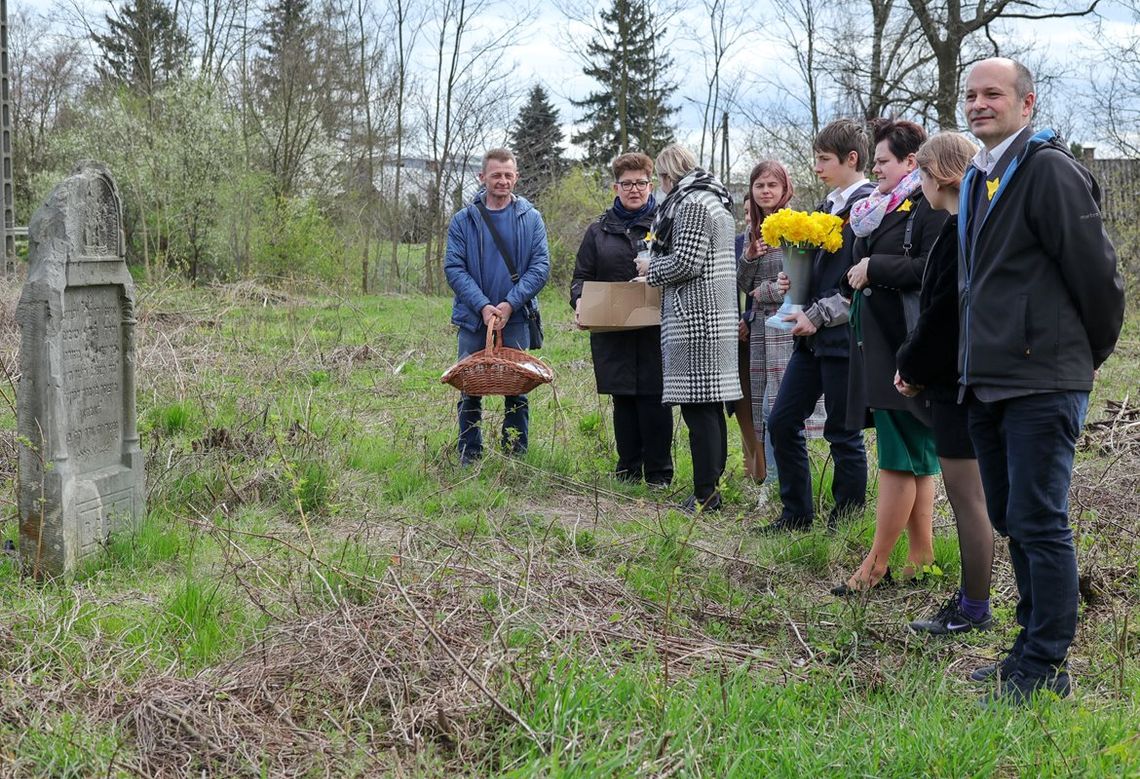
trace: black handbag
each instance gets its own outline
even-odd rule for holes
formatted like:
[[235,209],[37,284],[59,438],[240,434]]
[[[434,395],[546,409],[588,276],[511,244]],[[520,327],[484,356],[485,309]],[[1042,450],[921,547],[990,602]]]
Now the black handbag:
[[[479,210],[495,244],[509,271],[512,283],[517,284],[520,278],[512,256],[490,218],[484,203],[480,201],[476,203]],[[530,339],[530,349],[536,349],[542,348],[544,336],[537,300],[533,298],[525,304],[524,313],[528,324]]]

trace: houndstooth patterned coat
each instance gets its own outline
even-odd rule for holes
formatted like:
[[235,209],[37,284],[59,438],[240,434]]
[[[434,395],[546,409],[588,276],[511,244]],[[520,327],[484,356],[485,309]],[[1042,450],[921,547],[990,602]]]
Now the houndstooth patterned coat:
[[742,397],[737,364],[737,290],[733,218],[718,198],[708,191],[697,190],[687,194],[677,208],[668,254],[653,256],[649,264],[648,284],[662,287],[661,333],[664,381],[663,402],[667,404],[692,404],[733,401]]

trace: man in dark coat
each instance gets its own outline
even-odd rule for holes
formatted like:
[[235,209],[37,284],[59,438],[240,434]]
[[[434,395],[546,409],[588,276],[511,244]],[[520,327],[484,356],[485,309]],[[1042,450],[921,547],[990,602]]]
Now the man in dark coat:
[[982,704],[1023,703],[1043,689],[1065,697],[1071,690],[1065,661],[1076,630],[1079,578],[1067,508],[1075,447],[1086,412],[1095,371],[1113,351],[1123,322],[1124,294],[1115,251],[1105,231],[1100,210],[1098,185],[1050,129],[1035,133],[1029,126],[1035,102],[1033,78],[1023,64],[997,57],[975,64],[966,80],[965,111],[972,133],[984,144],[964,178],[960,193],[959,238],[959,367],[962,396],[968,401],[970,434],[975,447],[991,522],[1007,538],[1018,592],[1017,620],[1022,629],[1008,655],[1000,662],[973,672],[974,681],[998,681]]
[[[618,454],[616,477],[627,482],[645,480],[650,486],[665,487],[671,482],[673,474],[672,453],[672,411],[662,404],[663,383],[660,326],[624,331],[591,333],[590,338],[597,392],[612,395],[615,442]],[[588,227],[579,249],[571,287],[570,302],[576,313],[584,281],[627,282],[636,276],[635,256],[648,249],[645,239],[653,220],[656,204],[652,191],[653,162],[648,156],[640,153],[628,153],[615,158],[612,164],[615,198],[613,205]]]

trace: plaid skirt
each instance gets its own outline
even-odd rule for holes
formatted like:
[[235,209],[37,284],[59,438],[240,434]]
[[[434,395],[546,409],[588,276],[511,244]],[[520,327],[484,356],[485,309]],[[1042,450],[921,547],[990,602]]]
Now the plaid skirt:
[[[790,332],[764,326],[764,320],[777,310],[766,311],[767,306],[753,305],[755,316],[751,324],[749,351],[749,375],[751,387],[751,400],[754,425],[758,436],[762,441],[766,430],[765,420],[771,411],[785,370],[794,348],[793,337]],[[814,412],[805,422],[805,435],[810,438],[822,438],[826,417],[822,397],[817,400]]]

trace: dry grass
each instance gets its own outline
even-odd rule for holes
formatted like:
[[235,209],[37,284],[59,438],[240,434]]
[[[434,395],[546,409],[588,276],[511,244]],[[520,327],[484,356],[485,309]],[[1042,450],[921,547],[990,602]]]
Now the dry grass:
[[[605,479],[490,456],[481,469],[456,474],[445,453],[410,437],[402,454],[438,484],[417,494],[418,506],[470,486],[515,495],[508,508],[478,510],[479,528],[460,530],[402,504],[378,500],[375,475],[339,473],[339,506],[320,516],[286,506],[254,529],[242,511],[289,504],[295,461],[338,462],[353,425],[395,437],[404,419],[423,405],[399,395],[403,375],[427,359],[417,337],[374,332],[358,344],[322,345],[315,320],[298,317],[287,350],[266,359],[256,336],[241,334],[251,308],[297,309],[305,299],[243,283],[213,290],[210,304],[191,294],[155,290],[140,296],[139,361],[140,407],[189,398],[204,416],[194,434],[175,441],[155,431],[146,442],[149,495],[156,506],[180,495],[175,530],[191,539],[187,560],[267,626],[213,662],[191,669],[149,643],[141,649],[120,632],[80,626],[88,616],[118,609],[150,614],[161,607],[159,592],[184,560],[122,574],[128,585],[102,579],[41,590],[21,581],[3,585],[19,603],[9,624],[0,624],[0,727],[25,734],[71,717],[117,743],[110,758],[82,740],[70,746],[101,773],[177,777],[225,776],[480,775],[492,772],[496,747],[512,741],[533,742],[540,752],[573,750],[566,734],[546,732],[527,718],[538,678],[565,659],[615,675],[635,662],[655,666],[654,682],[665,690],[701,673],[745,669],[777,686],[826,674],[869,695],[889,693],[908,661],[920,652],[954,678],[992,654],[992,647],[926,643],[903,630],[900,615],[925,609],[937,593],[918,587],[838,606],[825,598],[830,577],[776,560],[782,549],[746,539],[755,511],[682,521],[666,510],[677,495],[634,496]],[[1124,665],[1134,657],[1127,620],[1138,600],[1135,507],[1140,483],[1135,409],[1125,402],[1091,425],[1082,445],[1090,454],[1075,471],[1072,498],[1077,533],[1093,540],[1081,547],[1082,592],[1087,602],[1074,666],[1097,701],[1122,697]],[[292,378],[323,369],[345,384],[363,369],[371,381],[344,394],[366,394],[381,410],[335,410],[353,421],[322,427],[320,402]],[[23,776],[46,772],[22,755],[33,754],[28,735],[2,743],[0,775]],[[0,296],[0,359],[13,366],[17,331],[8,325],[14,295]],[[682,765],[664,736],[656,759],[643,765],[646,775],[668,775]],[[1004,545],[999,545],[994,601],[1009,604],[1014,596]],[[836,550],[834,574],[862,549],[860,537],[814,540]],[[0,436],[1,478],[14,476],[14,436]],[[203,383],[204,377],[242,379],[243,393]],[[563,382],[587,381],[586,365],[567,364]],[[710,576],[722,579],[729,595],[712,596],[705,587]],[[363,563],[342,554],[348,543],[368,555]],[[217,409],[228,402],[235,407],[224,424]],[[1118,648],[1100,635],[1125,636]],[[347,318],[361,313],[344,301]]]

